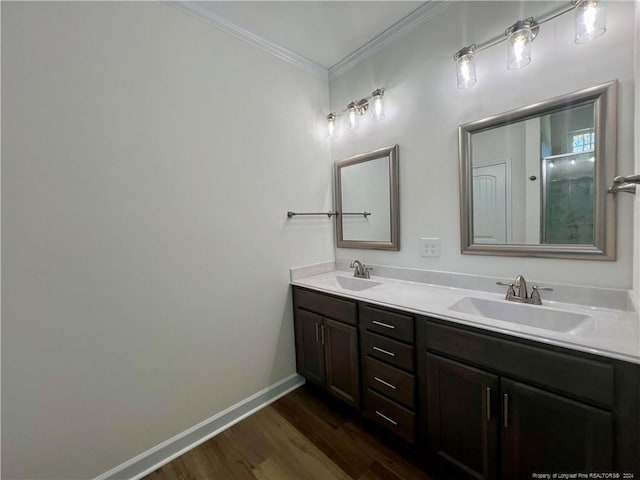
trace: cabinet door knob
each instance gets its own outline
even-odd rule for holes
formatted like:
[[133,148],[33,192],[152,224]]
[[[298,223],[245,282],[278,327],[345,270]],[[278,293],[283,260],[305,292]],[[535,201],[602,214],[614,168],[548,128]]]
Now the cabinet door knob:
[[487,386],[486,391],[486,417],[487,421],[491,421],[491,388]]

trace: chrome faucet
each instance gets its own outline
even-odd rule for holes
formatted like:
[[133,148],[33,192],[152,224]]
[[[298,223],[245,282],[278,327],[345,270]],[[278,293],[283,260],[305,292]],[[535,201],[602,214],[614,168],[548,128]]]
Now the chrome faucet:
[[507,286],[508,287],[505,299],[508,301],[538,305],[542,305],[540,294],[539,291],[552,291],[552,288],[545,287],[541,287],[534,285],[531,290],[531,294],[529,296],[526,281],[523,275],[519,274],[516,278],[513,283],[497,282],[497,285]]
[[370,277],[370,273],[371,268],[369,268],[364,265],[357,259],[350,262],[350,268],[354,268],[354,277],[369,279]]
[[528,297],[527,283],[523,275],[519,274],[514,281],[515,297],[525,301]]

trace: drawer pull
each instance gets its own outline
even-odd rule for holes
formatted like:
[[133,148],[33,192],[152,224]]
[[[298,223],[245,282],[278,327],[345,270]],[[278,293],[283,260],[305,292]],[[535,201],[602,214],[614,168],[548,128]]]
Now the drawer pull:
[[376,409],[375,413],[379,416],[395,426],[399,425],[397,424],[399,423],[395,421],[378,411]]
[[391,329],[395,329],[395,327],[396,326],[385,323],[374,320],[371,322],[376,325]]
[[397,387],[375,376],[373,378],[380,383],[394,390],[396,390]]
[[389,356],[394,357],[396,356],[395,353],[391,352],[388,351],[375,346],[372,347],[372,349],[377,351],[381,353],[385,354]]

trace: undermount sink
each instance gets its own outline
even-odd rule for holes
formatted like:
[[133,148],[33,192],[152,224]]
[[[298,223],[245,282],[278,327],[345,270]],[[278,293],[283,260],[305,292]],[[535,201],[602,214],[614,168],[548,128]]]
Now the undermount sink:
[[376,282],[368,279],[364,279],[353,277],[347,277],[337,276],[336,279],[339,286],[344,289],[355,291],[361,291],[381,284],[380,282]]
[[582,326],[586,326],[590,316],[583,314],[537,306],[485,299],[473,297],[465,297],[449,307],[449,310],[489,318],[506,322],[559,332],[571,332]]

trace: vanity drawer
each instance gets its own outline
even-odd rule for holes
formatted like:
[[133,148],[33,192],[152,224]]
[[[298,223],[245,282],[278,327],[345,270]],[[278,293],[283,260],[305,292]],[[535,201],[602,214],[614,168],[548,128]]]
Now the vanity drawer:
[[415,414],[409,410],[367,388],[365,395],[364,410],[363,412],[365,417],[386,429],[412,445],[415,441]]
[[295,304],[296,306],[329,318],[357,326],[356,303],[351,301],[345,300],[319,293],[297,288],[294,288]]
[[366,384],[369,388],[377,391],[398,402],[412,409],[415,407],[415,376],[367,356],[365,360]]
[[614,378],[614,370],[611,364],[540,348],[444,325],[427,322],[425,337],[427,349],[451,357],[467,361],[502,374],[560,392],[568,394],[608,407],[613,406]]
[[405,315],[384,310],[367,305],[361,305],[360,313],[361,315],[361,323],[367,330],[410,343],[414,343],[414,320],[412,316]]
[[387,363],[412,372],[414,371],[414,347],[379,335],[364,331],[361,335],[361,346],[363,355],[368,355],[381,360]]

